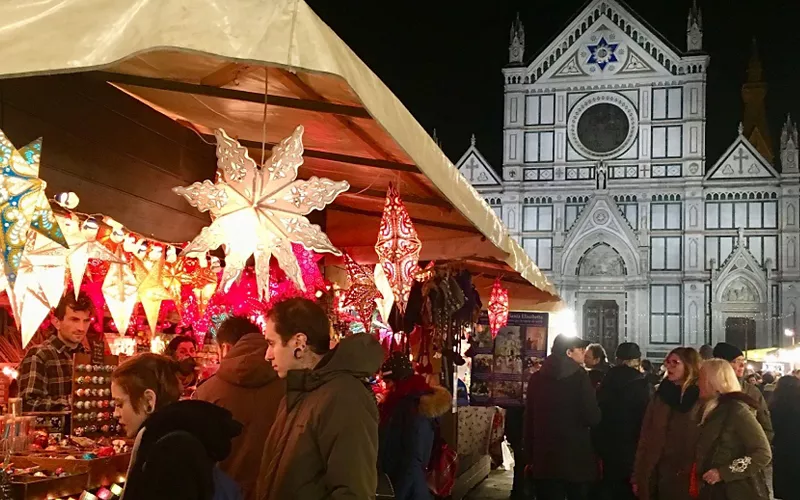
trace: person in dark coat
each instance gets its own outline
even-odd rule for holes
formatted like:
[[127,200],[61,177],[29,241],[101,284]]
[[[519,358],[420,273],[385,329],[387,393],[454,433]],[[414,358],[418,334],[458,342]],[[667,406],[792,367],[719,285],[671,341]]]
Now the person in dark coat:
[[525,449],[538,500],[587,500],[590,483],[597,479],[597,466],[592,448],[590,429],[598,424],[601,416],[594,389],[585,370],[581,366],[588,343],[580,338],[558,335],[554,341],[552,352],[546,359],[541,370],[531,375],[527,391],[525,422]]
[[278,406],[285,394],[285,386],[265,357],[268,345],[259,327],[246,318],[234,316],[225,320],[218,329],[217,340],[225,354],[215,375],[200,384],[194,395],[195,399],[209,402],[231,411],[235,420],[243,424],[244,429],[241,435],[234,439],[230,456],[220,463],[220,468],[240,484],[245,500],[256,499],[256,488],[265,444],[278,410]]
[[773,443],[773,478],[774,498],[781,500],[800,500],[800,433],[797,428],[800,421],[800,378],[788,375],[780,378],[775,389],[771,406],[771,413],[775,436]]
[[389,393],[380,408],[379,444],[378,461],[381,471],[388,475],[394,488],[396,500],[427,500],[433,498],[428,488],[426,472],[431,457],[435,434],[434,419],[444,415],[451,407],[452,399],[448,391],[442,387],[431,387],[421,375],[415,374],[408,357],[399,352],[394,352],[382,366],[381,373],[389,389]]
[[230,452],[232,439],[241,433],[242,426],[233,419],[229,411],[204,401],[179,400],[182,388],[178,380],[179,370],[176,362],[166,357],[146,352],[130,359],[118,367],[112,374],[111,390],[115,405],[115,413],[129,438],[135,438],[126,484],[122,496],[125,500],[211,500],[217,487],[221,486],[216,480],[215,464],[225,459]]
[[590,344],[587,348],[585,352],[583,363],[585,367],[589,372],[590,381],[592,382],[593,387],[597,388],[611,367],[607,360],[607,355],[605,349],[599,344]]
[[636,500],[631,485],[631,479],[638,442],[644,416],[652,394],[652,387],[641,369],[641,351],[636,343],[621,343],[616,352],[616,365],[609,370],[598,389],[598,402],[602,416],[600,424],[593,432],[596,451],[602,462],[602,490],[605,500]]

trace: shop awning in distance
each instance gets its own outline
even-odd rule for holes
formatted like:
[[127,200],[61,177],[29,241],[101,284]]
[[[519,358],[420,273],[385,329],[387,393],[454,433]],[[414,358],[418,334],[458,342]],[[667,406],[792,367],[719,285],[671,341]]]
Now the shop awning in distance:
[[333,243],[364,263],[376,257],[370,251],[375,241],[388,183],[395,182],[423,241],[422,260],[459,261],[488,279],[498,275],[513,285],[520,305],[527,309],[538,303],[554,306],[560,300],[554,288],[520,246],[511,238],[500,220],[393,93],[302,0],[138,0],[130,3],[113,0],[65,0],[56,7],[46,3],[23,3],[7,0],[0,2],[4,13],[0,37],[3,78],[64,73],[83,73],[82,77],[103,80],[213,141],[213,129],[222,128],[250,148],[251,156],[259,162],[264,142],[267,152],[301,123],[304,127],[305,161],[299,177],[317,176],[348,181],[352,187],[326,209],[326,231]]

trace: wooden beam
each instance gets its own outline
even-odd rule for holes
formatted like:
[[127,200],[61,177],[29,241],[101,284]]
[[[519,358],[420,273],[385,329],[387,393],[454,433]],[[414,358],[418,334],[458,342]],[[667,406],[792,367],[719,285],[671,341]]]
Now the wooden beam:
[[[90,76],[112,83],[189,94],[263,104],[264,100],[264,94],[191,83],[155,78],[108,72],[91,72]],[[274,106],[360,118],[371,118],[368,112],[362,107],[273,95],[268,95],[268,104]]]
[[[482,234],[480,231],[472,226],[428,220],[415,217],[412,217],[412,221],[416,224],[433,227],[475,234]],[[344,205],[335,201],[334,203],[328,206],[328,210],[332,210],[360,215],[364,215],[372,217],[380,217],[383,212],[356,208]]]
[[223,65],[213,72],[201,79],[200,84],[216,87],[222,87],[234,81],[241,76],[252,71],[256,67],[248,65],[232,62]]
[[[404,202],[441,208],[450,211],[452,210],[452,206],[448,201],[441,198],[431,198],[413,195],[405,194],[401,196]],[[351,186],[351,190],[338,195],[341,197],[358,197],[384,200],[386,197],[386,191],[375,189],[365,189]]]

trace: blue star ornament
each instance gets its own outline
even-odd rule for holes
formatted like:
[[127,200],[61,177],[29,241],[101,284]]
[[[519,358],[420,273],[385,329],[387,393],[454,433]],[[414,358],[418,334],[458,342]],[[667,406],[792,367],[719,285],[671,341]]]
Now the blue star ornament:
[[618,59],[615,53],[620,43],[615,43],[609,44],[604,37],[601,37],[597,44],[587,46],[591,54],[586,64],[596,64],[602,71],[610,63],[618,62]]

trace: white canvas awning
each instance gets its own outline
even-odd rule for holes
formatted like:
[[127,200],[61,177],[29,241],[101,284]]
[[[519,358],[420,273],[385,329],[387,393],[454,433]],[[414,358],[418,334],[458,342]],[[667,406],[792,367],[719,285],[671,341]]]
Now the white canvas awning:
[[104,80],[209,139],[214,128],[222,128],[248,146],[257,162],[261,157],[262,137],[268,150],[300,124],[305,126],[306,161],[299,174],[304,177],[315,175],[348,180],[353,187],[327,209],[326,230],[335,245],[366,257],[374,242],[388,182],[397,183],[423,241],[423,259],[458,261],[485,277],[500,276],[512,285],[512,308],[529,309],[538,304],[560,302],[554,288],[517,243],[481,197],[461,175],[405,107],[378,78],[302,0],[49,0],[37,2],[2,1],[0,29],[0,54],[3,78],[46,74],[89,72],[91,77]]

